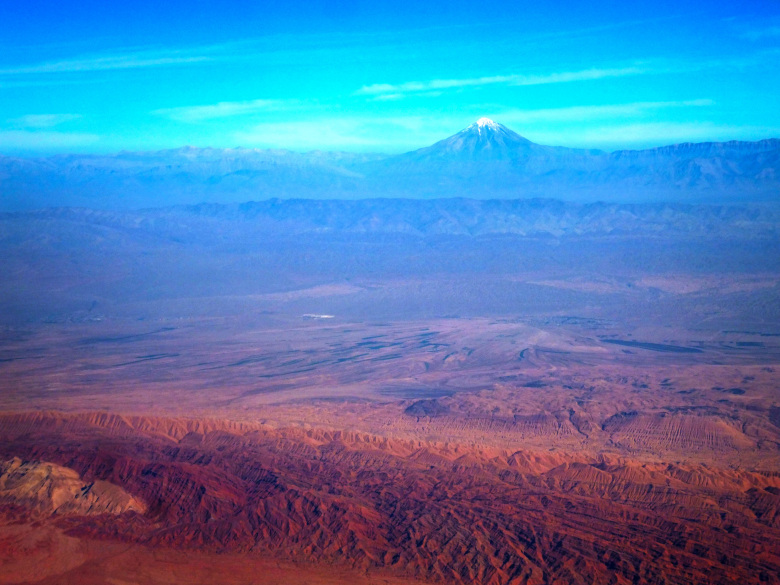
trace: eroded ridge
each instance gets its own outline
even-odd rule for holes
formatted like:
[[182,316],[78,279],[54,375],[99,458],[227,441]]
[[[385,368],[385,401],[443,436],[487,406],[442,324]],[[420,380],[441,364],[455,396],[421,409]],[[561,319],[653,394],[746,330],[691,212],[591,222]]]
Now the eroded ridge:
[[83,540],[103,539],[142,547],[160,547],[186,555],[243,553],[247,559],[272,556],[281,560],[336,567],[362,579],[374,574],[434,583],[587,583],[603,578],[612,582],[681,583],[772,582],[780,572],[780,473],[688,463],[644,463],[621,457],[490,448],[384,437],[356,431],[272,427],[258,423],[96,414],[70,415],[39,413],[6,415],[0,419],[0,456],[45,461],[69,468],[85,481],[110,482],[147,507],[114,515],[53,517],[47,521]]

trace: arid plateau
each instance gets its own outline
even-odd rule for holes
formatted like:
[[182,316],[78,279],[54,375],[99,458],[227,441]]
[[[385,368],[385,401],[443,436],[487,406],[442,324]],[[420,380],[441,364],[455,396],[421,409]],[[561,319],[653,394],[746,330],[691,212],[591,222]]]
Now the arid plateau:
[[375,200],[359,203],[303,201],[126,212],[51,210],[2,215],[3,270],[0,351],[0,582],[6,584],[137,584],[526,583],[776,583],[780,581],[780,274],[776,211],[770,206],[576,205],[542,200],[508,203],[454,200],[425,203]]

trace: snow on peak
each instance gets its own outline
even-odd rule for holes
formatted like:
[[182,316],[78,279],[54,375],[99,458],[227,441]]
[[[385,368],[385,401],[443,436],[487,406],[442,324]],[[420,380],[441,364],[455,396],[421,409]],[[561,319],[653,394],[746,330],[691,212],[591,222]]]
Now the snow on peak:
[[486,117],[481,117],[481,118],[477,120],[476,125],[481,128],[486,126],[492,128],[497,128],[497,124],[493,121],[490,119]]
[[468,127],[463,131],[475,130],[481,134],[483,129],[488,130],[497,131],[500,129],[499,125],[492,120],[486,117],[482,117]]

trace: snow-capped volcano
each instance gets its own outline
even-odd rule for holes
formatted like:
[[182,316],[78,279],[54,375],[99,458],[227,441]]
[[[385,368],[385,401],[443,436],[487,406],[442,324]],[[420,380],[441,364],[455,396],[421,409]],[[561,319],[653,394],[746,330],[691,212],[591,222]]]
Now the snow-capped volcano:
[[514,160],[537,148],[545,148],[535,144],[504,126],[486,117],[482,117],[456,134],[425,148],[409,153],[418,159],[437,159],[482,161],[489,160]]
[[469,126],[469,128],[476,126],[479,131],[483,128],[491,130],[499,130],[499,125],[492,120],[486,117],[482,117],[474,123]]

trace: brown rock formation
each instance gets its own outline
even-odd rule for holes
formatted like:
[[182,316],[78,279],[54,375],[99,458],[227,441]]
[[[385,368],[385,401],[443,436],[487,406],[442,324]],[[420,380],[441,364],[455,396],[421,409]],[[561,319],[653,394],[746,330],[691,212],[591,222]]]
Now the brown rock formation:
[[758,583],[775,582],[780,571],[780,474],[687,464],[642,463],[614,457],[471,449],[460,446],[391,439],[355,432],[270,428],[265,425],[224,421],[90,415],[18,414],[0,419],[0,450],[4,456],[50,461],[71,468],[88,481],[111,482],[149,506],[142,514],[61,518],[55,523],[69,535],[172,549],[184,554],[241,553],[248,559],[269,556],[364,574],[373,572],[426,582],[503,584],[538,583]]
[[133,497],[120,487],[103,480],[83,481],[75,470],[52,463],[37,461],[23,461],[17,457],[0,463],[0,502],[18,505],[36,512],[41,516],[50,515],[64,516],[68,515],[87,516],[103,514],[120,514],[127,511],[133,511],[143,514],[148,509],[142,501]]

